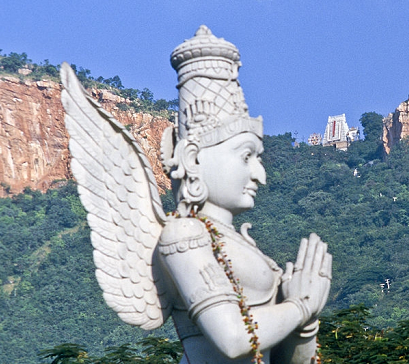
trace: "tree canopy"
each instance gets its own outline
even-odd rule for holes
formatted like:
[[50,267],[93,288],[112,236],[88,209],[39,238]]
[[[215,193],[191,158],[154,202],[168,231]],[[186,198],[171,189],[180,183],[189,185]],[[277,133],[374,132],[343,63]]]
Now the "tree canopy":
[[[118,108],[123,111],[130,109],[140,112],[150,113],[156,116],[161,116],[167,118],[171,121],[174,121],[174,113],[177,109],[178,105],[178,100],[169,100],[161,99],[155,100],[153,92],[146,87],[141,90],[130,88],[125,88],[119,76],[117,75],[107,78],[100,76],[96,78],[92,76],[90,70],[74,64],[70,64],[79,80],[85,88],[91,88],[108,89],[112,92],[130,101],[129,103],[121,103],[117,104]],[[12,52],[12,53],[0,55],[0,74],[12,74],[17,76],[21,79],[29,78],[38,81],[46,77],[53,79],[59,83],[59,73],[60,65],[51,65],[48,58],[39,64],[32,62],[24,52],[20,54]],[[27,70],[28,74],[22,74],[18,72],[23,69]]]
[[[352,143],[346,152],[320,146],[309,146],[304,143],[295,148],[292,134],[265,137],[263,159],[267,174],[267,184],[259,189],[255,209],[237,217],[236,226],[250,220],[253,224],[252,235],[264,252],[283,266],[290,260],[294,262],[301,238],[315,231],[327,243],[334,258],[333,284],[320,335],[323,359],[333,363],[365,363],[407,363],[403,349],[407,347],[409,311],[409,253],[407,248],[409,232],[409,143],[405,139],[394,147],[389,155],[383,155],[379,114],[371,112],[361,116],[365,140]],[[0,363],[38,363],[37,355],[41,349],[44,360],[88,360],[115,355],[135,355],[145,360],[150,348],[123,343],[148,343],[148,334],[126,325],[104,304],[101,292],[95,280],[90,239],[84,211],[80,203],[74,182],[66,181],[61,188],[50,189],[46,194],[28,189],[21,194],[0,199]],[[99,82],[106,87],[117,87],[117,93],[129,99],[134,110],[177,109],[177,101],[156,100],[148,89],[125,89],[118,76],[109,79],[101,78]],[[37,74],[58,74],[58,67],[47,62],[34,66],[24,53],[0,57],[1,72],[13,72],[24,63]],[[176,341],[176,334],[168,321],[165,326],[152,334]],[[89,82],[95,82],[89,70],[74,66],[78,76]],[[163,197],[165,209],[169,211],[174,208],[169,193]],[[385,361],[385,350],[395,351],[396,361]],[[166,352],[166,339],[163,343],[162,350]],[[70,358],[61,357],[71,351]],[[378,355],[370,357],[369,350]]]

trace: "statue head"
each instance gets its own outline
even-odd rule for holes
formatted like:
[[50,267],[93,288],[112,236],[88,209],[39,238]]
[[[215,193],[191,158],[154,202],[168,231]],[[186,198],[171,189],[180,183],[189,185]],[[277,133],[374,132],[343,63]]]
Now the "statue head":
[[[175,192],[179,212],[183,215],[187,215],[194,206],[201,207],[208,199],[213,200],[220,192],[214,193],[218,186],[228,183],[220,172],[225,161],[228,166],[228,150],[240,148],[234,140],[250,145],[259,165],[256,169],[262,168],[258,156],[262,150],[263,125],[261,117],[255,118],[250,117],[243,93],[238,80],[238,70],[241,65],[239,52],[233,44],[213,35],[207,27],[202,25],[193,37],[180,45],[171,53],[171,64],[178,74],[179,108],[175,129],[164,134],[162,145],[162,156],[165,171],[172,177],[172,186]],[[265,173],[263,169],[258,171],[257,181],[263,183],[265,179]],[[249,187],[247,196],[253,199],[256,189],[253,185]],[[216,183],[217,172],[212,178],[211,169],[218,172],[220,177]],[[241,172],[228,168],[229,174],[237,174]]]

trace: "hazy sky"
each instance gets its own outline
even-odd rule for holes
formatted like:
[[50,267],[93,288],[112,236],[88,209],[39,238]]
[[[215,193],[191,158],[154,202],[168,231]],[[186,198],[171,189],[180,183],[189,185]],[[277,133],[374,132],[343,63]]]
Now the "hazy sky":
[[314,132],[324,132],[328,116],[345,113],[349,126],[358,126],[361,113],[373,111],[386,115],[409,97],[409,0],[180,0],[68,0],[2,0],[0,6],[0,48],[2,53],[25,52],[36,64],[47,59],[53,64],[67,61],[91,70],[93,77],[102,76],[106,78],[119,75],[125,87],[142,89],[146,87],[153,91],[155,98],[175,99],[176,72],[170,67],[169,56],[173,49],[185,39],[192,37],[199,26],[204,23],[218,36],[234,43],[240,50],[243,65],[240,71],[240,78],[251,115],[264,117],[266,134],[273,135],[297,131],[300,142]]

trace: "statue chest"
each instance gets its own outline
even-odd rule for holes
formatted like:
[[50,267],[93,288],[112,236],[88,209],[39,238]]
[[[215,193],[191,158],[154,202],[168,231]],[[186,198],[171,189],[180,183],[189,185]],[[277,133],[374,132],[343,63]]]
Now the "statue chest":
[[241,235],[233,231],[230,232],[222,231],[223,237],[221,240],[224,244],[224,251],[231,262],[234,276],[239,279],[241,287],[243,288],[243,293],[247,298],[248,305],[260,305],[268,302],[276,297],[278,289],[281,279],[282,271],[273,260],[266,256],[255,246],[249,242]]

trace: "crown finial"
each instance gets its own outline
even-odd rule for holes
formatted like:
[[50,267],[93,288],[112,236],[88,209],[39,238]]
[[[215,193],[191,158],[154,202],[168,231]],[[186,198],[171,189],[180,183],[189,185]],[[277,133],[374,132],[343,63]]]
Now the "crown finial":
[[173,50],[171,57],[171,62],[178,75],[179,103],[179,111],[178,140],[187,139],[197,140],[201,147],[206,147],[218,144],[238,134],[245,132],[251,132],[262,138],[262,118],[250,118],[238,77],[238,70],[241,65],[239,51],[233,44],[222,38],[217,38],[206,25],[201,25],[192,38],[185,41]]
[[212,35],[212,33],[210,29],[205,25],[201,25],[198,29],[195,34],[195,36],[210,35]]
[[[196,32],[194,37],[186,40],[181,44],[175,48],[171,55],[171,63],[173,68],[178,71],[179,78],[179,82],[183,81],[184,76],[187,71],[195,70],[202,67],[201,63],[207,60],[214,60],[215,57],[223,63],[227,62],[231,64],[228,68],[238,68],[240,65],[240,55],[238,49],[231,43],[221,38],[214,36],[208,27],[202,24]],[[195,64],[186,68],[185,66],[192,63],[193,61]],[[222,69],[227,67],[220,67],[219,65],[214,68]],[[230,77],[224,73],[224,77]],[[180,71],[185,68],[183,72]]]

